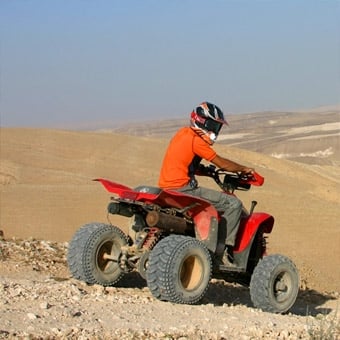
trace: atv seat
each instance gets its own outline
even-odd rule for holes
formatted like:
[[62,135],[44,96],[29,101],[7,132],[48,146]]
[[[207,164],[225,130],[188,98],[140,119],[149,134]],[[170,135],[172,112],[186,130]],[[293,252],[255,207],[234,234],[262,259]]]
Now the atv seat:
[[161,188],[157,187],[142,185],[135,188],[133,189],[136,191],[146,193],[156,194],[156,195],[160,193],[162,190]]

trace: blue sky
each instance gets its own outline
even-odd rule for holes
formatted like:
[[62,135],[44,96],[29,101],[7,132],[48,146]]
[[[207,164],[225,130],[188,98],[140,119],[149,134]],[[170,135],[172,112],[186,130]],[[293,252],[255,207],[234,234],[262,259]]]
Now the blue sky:
[[0,0],[0,52],[1,126],[61,127],[96,122],[117,122],[186,117],[194,106],[205,100],[215,102],[226,114],[269,110],[291,110],[338,104],[340,100],[340,1],[291,0],[271,1],[247,0],[113,0],[109,1],[71,0]]

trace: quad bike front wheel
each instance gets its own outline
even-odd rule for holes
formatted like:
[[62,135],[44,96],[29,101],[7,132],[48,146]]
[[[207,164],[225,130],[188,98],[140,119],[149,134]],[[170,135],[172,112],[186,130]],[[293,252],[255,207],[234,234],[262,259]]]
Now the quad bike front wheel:
[[120,267],[119,262],[121,255],[121,247],[128,245],[128,238],[122,230],[115,226],[99,223],[91,223],[83,226],[76,232],[70,243],[67,258],[69,268],[73,277],[84,281],[90,284],[100,284],[104,286],[109,286],[115,284],[120,280],[124,273]]
[[199,301],[204,296],[209,284],[211,273],[211,257],[207,248],[198,240],[191,237],[180,235],[171,235],[161,240],[154,248],[149,255],[148,266],[146,271],[147,283],[152,295],[158,299],[175,303],[188,304],[193,304]]
[[252,275],[250,283],[250,294],[252,302],[256,307],[268,312],[279,313],[287,312],[293,305],[295,303],[299,288],[299,277],[297,269],[293,262],[288,258],[282,255],[271,255],[263,258],[256,266]]

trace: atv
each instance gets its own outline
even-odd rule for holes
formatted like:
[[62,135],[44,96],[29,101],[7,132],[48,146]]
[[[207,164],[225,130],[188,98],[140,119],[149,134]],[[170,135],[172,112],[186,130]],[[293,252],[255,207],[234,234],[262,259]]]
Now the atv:
[[[105,286],[113,286],[127,273],[137,271],[146,282],[153,296],[160,300],[183,304],[196,304],[202,299],[208,288],[211,278],[217,278],[240,283],[249,287],[251,300],[256,307],[268,312],[279,313],[287,312],[294,305],[299,289],[299,275],[296,267],[290,259],[282,255],[266,255],[266,234],[271,233],[274,223],[274,217],[264,212],[253,212],[257,202],[253,201],[249,211],[243,208],[240,224],[233,253],[234,259],[232,264],[225,265],[223,261],[225,234],[221,230],[221,213],[205,200],[173,190],[168,190],[144,185],[133,188],[104,179],[94,179],[101,183],[112,196],[107,208],[108,216],[117,214],[131,219],[131,224],[127,233],[110,223],[88,223],[77,230],[69,244],[67,261],[72,276],[89,284],[99,284]],[[252,185],[262,186],[264,179],[258,174],[246,175],[230,173],[213,165],[207,166],[200,165],[198,175],[211,177],[226,195],[235,195],[235,190],[249,190]]]

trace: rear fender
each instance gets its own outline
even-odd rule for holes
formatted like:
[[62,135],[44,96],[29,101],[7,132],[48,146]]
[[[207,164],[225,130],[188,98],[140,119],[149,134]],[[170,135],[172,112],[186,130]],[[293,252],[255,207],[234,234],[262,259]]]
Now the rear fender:
[[116,194],[120,197],[124,199],[134,200],[139,201],[153,201],[158,196],[155,194],[149,193],[136,191],[131,188],[121,184],[104,179],[99,178],[101,179],[94,179],[94,181],[99,181],[105,188],[108,192]]
[[198,232],[201,238],[204,239],[208,237],[209,229],[207,225],[211,218],[211,217],[218,218],[218,213],[214,207],[207,201],[196,196],[188,195],[178,191],[164,189],[157,194],[146,192],[136,191],[131,188],[121,184],[104,179],[96,179],[93,181],[99,181],[105,188],[108,192],[116,194],[122,198],[157,204],[162,207],[172,207],[181,210],[193,219],[197,227]]
[[211,206],[209,202],[194,196],[184,194],[180,192],[172,190],[161,190],[158,194],[147,192],[141,191],[137,191],[131,188],[121,184],[104,179],[94,179],[94,181],[99,181],[105,188],[108,192],[117,194],[120,198],[127,199],[144,202],[153,203],[158,205],[162,207],[173,207],[179,209],[184,209],[186,213],[190,216],[194,218],[194,216],[203,210],[207,209]]
[[218,212],[209,202],[196,196],[188,195],[178,191],[165,189],[160,191],[158,194],[136,191],[129,187],[104,179],[95,179],[95,181],[99,181],[105,188],[108,192],[116,194],[122,198],[151,204],[155,204],[161,207],[172,207],[180,210],[194,221],[196,237],[208,246],[208,248],[214,251],[217,241],[218,219]]
[[264,213],[254,213],[241,219],[238,233],[234,249],[235,253],[241,252],[245,250],[253,239],[260,226],[261,226],[264,233],[271,233],[274,223],[274,217],[268,214]]
[[98,178],[99,179],[95,179],[92,181],[97,181],[101,183],[105,188],[108,192],[115,193],[119,195],[123,192],[126,191],[131,191],[132,189],[128,187],[118,183],[107,180],[106,179]]

